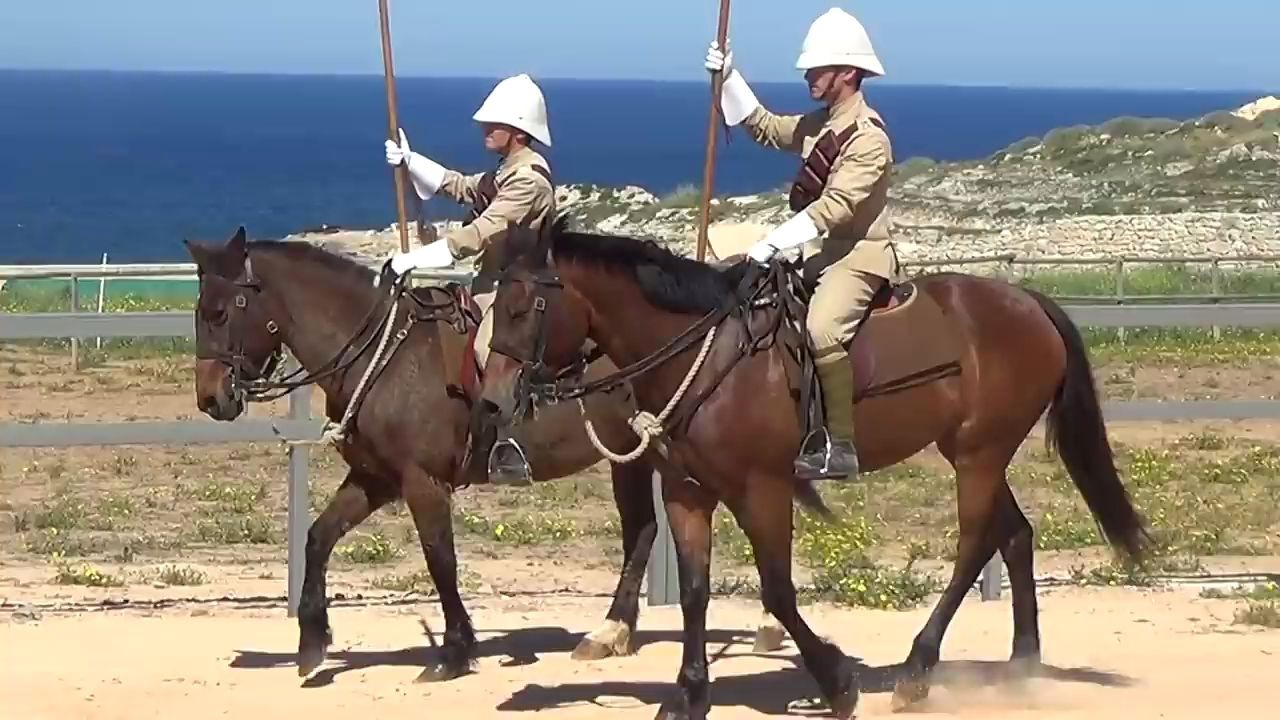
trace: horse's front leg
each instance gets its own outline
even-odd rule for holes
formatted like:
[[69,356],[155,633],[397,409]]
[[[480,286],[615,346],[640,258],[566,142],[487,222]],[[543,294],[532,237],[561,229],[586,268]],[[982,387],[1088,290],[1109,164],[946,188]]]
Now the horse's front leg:
[[677,680],[679,696],[663,704],[657,715],[658,720],[694,720],[705,718],[709,709],[709,673],[706,655],[706,616],[709,600],[711,546],[712,542],[711,517],[718,501],[707,489],[688,478],[663,475],[664,498],[677,556],[684,635],[682,661]]
[[640,589],[655,536],[657,527],[652,488],[653,467],[643,458],[628,464],[613,464],[611,470],[614,498],[619,513],[623,540],[623,565],[612,603],[607,613],[604,625],[582,639],[572,655],[575,660],[595,660],[615,656],[631,655],[634,651],[634,635],[638,617]]
[[446,625],[440,656],[426,667],[418,678],[419,682],[435,682],[454,679],[471,671],[471,656],[476,642],[473,628],[459,593],[449,491],[445,484],[415,466],[404,472],[403,494],[416,526],[431,577],[439,595]]
[[792,563],[794,477],[787,474],[756,473],[748,476],[745,491],[727,502],[751,544],[761,582],[762,599],[766,608],[794,639],[806,668],[817,683],[835,716],[844,720],[852,717],[859,697],[856,666],[835,644],[818,637],[799,613],[791,571]]
[[299,601],[298,620],[300,634],[297,659],[299,676],[307,677],[322,664],[332,637],[327,615],[326,576],[328,562],[335,545],[347,532],[361,523],[375,510],[391,498],[375,476],[351,470],[330,502],[312,524],[308,532],[305,554],[304,579]]

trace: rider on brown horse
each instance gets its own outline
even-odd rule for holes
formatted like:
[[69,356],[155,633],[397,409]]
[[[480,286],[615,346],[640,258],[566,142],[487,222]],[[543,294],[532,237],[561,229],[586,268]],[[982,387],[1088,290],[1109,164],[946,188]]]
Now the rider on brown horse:
[[440,191],[458,203],[470,205],[470,212],[464,224],[438,240],[407,253],[398,253],[390,259],[390,268],[398,275],[412,269],[449,267],[457,260],[480,254],[479,271],[472,285],[475,300],[484,316],[477,333],[475,345],[477,363],[484,368],[493,323],[489,310],[494,297],[496,278],[503,265],[502,239],[510,225],[526,225],[535,230],[556,213],[554,185],[547,160],[531,147],[531,139],[549,147],[551,143],[545,99],[540,89],[526,73],[504,79],[496,85],[472,118],[483,126],[485,147],[503,158],[496,170],[481,174],[465,175],[449,170],[424,155],[412,151],[402,129],[399,144],[388,139],[385,144],[387,162],[394,166],[406,161],[416,191],[425,201]]
[[858,472],[857,453],[853,443],[853,381],[848,349],[878,289],[899,278],[900,270],[890,238],[887,198],[892,162],[891,144],[880,117],[867,103],[860,89],[864,77],[883,75],[884,70],[861,23],[851,15],[835,7],[811,23],[796,66],[804,72],[812,98],[825,106],[804,115],[776,115],[762,106],[741,74],[732,67],[733,52],[726,54],[713,41],[704,64],[710,71],[725,71],[721,107],[727,125],[744,124],[756,143],[801,155],[805,159],[790,193],[790,206],[795,215],[768,234],[747,253],[757,262],[766,263],[779,251],[805,245],[804,275],[818,286],[809,305],[806,324],[815,348],[830,443],[820,430],[805,440],[794,468],[802,479],[843,478]]

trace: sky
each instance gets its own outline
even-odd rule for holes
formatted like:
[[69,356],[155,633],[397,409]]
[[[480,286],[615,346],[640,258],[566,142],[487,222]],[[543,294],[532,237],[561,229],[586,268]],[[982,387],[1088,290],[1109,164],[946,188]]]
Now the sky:
[[[1275,34],[1280,25],[1278,0],[1220,0],[1210,3],[1177,0],[903,0],[740,0],[732,5],[731,33],[736,61],[749,80],[800,82],[794,62],[809,22],[834,4],[856,14],[866,25],[887,72],[884,82],[918,84],[1177,89],[1280,90],[1280,62],[1276,62]],[[45,0],[38,2],[3,1],[0,26],[0,68],[30,68],[211,71],[270,73],[382,74],[376,0]],[[703,80],[702,57],[715,32],[719,0],[486,0],[482,1],[390,0],[396,75],[498,77],[525,71],[539,78]]]

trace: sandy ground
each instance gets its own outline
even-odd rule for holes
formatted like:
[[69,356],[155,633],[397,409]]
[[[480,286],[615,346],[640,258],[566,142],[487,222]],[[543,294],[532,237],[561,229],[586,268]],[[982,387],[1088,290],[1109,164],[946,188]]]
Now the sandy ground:
[[[598,555],[553,544],[524,548],[466,542],[462,558],[476,579],[465,598],[483,642],[475,674],[440,686],[413,682],[431,652],[418,617],[443,630],[441,614],[431,601],[368,589],[373,575],[421,570],[421,558],[412,547],[395,565],[364,568],[334,563],[329,595],[389,599],[390,603],[339,599],[330,613],[337,640],[328,664],[304,683],[292,665],[297,629],[278,600],[285,578],[283,545],[187,548],[178,554],[145,545],[142,556],[118,567],[139,577],[174,557],[209,574],[208,585],[169,589],[132,578],[126,588],[92,589],[51,584],[51,561],[18,548],[17,512],[42,506],[62,483],[101,493],[156,488],[161,500],[171,500],[176,486],[223,478],[271,484],[269,507],[279,509],[280,454],[79,447],[70,451],[14,450],[0,454],[0,515],[16,523],[0,556],[0,712],[0,720],[270,717],[470,718],[540,716],[556,718],[649,718],[670,694],[681,657],[678,607],[642,608],[638,656],[590,663],[573,662],[569,654],[582,634],[597,628],[616,577],[613,565]],[[966,601],[948,633],[934,695],[918,712],[925,717],[1072,718],[1274,718],[1274,703],[1258,688],[1280,676],[1280,630],[1251,629],[1231,623],[1240,601],[1201,599],[1194,587],[1166,589],[1041,587],[1040,605],[1046,672],[1021,686],[1001,677],[1012,633],[1007,589],[1001,602]],[[0,348],[0,423],[196,418],[185,360],[123,362],[72,376],[59,358]],[[758,606],[752,599],[715,597],[710,612],[714,718],[787,717],[787,703],[815,690],[792,644],[770,656],[750,653]],[[813,605],[802,610],[813,626],[867,664],[860,718],[890,715],[890,665],[903,659],[937,597],[912,612],[882,612]],[[1268,362],[1247,367],[1099,368],[1100,384],[1110,397],[1280,397],[1280,378]],[[1207,430],[1243,442],[1280,440],[1280,422],[1113,424],[1113,440],[1140,447]],[[1280,572],[1280,557],[1204,558],[1212,572]],[[1037,553],[1037,573],[1064,577],[1077,555]],[[156,516],[178,523],[189,498]],[[409,529],[399,516],[382,525],[390,535]],[[342,468],[318,466],[316,480],[334,477]],[[130,606],[103,608],[102,600],[124,598]],[[253,414],[282,414],[284,402]],[[594,536],[591,548],[616,541]]]
[[[471,718],[541,716],[556,718],[649,718],[671,691],[680,656],[678,608],[642,608],[638,655],[584,664],[568,656],[577,639],[603,615],[607,600],[558,596],[473,598],[469,606],[482,640],[475,673],[447,684],[427,685],[413,682],[430,649],[418,621],[419,612],[439,631],[443,623],[435,605],[336,607],[330,613],[337,641],[329,660],[310,680],[300,680],[292,663],[297,628],[280,607],[251,609],[193,604],[156,611],[9,612],[0,617],[0,693],[5,699],[4,717],[17,720],[264,717],[347,718],[353,716]],[[1002,678],[1011,629],[1008,601],[964,603],[947,637],[933,695],[916,713],[925,717],[1077,718],[1273,718],[1274,706],[1261,687],[1280,676],[1280,631],[1243,629],[1231,624],[1234,601],[1200,599],[1193,589],[1158,590],[1061,588],[1040,592],[1045,666],[1041,676],[1022,685]],[[790,641],[780,652],[756,656],[750,647],[757,606],[746,600],[715,598],[708,622],[715,719],[787,716],[787,703],[814,689]],[[891,715],[887,677],[927,615],[927,610],[902,613],[842,609],[819,604],[802,609],[812,626],[866,664],[859,718]]]

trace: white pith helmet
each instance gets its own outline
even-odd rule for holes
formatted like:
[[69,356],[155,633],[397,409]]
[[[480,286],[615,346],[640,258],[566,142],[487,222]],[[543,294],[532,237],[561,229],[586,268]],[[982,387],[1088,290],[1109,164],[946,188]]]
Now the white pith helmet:
[[865,28],[854,16],[839,8],[832,8],[812,22],[804,39],[796,67],[801,70],[829,66],[848,66],[860,68],[870,75],[884,76],[884,69],[876,54]]
[[548,147],[552,144],[548,123],[545,99],[540,89],[527,73],[502,79],[493,89],[473,116],[474,121],[509,125],[525,132]]

